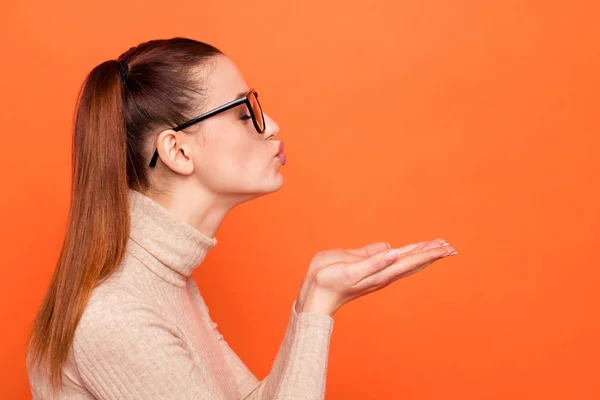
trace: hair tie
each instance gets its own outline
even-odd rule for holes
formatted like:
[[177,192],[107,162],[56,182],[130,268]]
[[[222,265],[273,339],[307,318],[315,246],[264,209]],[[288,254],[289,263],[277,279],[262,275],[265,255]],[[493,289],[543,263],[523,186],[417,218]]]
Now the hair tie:
[[120,69],[120,77],[122,82],[125,82],[129,68],[128,64],[127,63],[123,61],[119,61]]

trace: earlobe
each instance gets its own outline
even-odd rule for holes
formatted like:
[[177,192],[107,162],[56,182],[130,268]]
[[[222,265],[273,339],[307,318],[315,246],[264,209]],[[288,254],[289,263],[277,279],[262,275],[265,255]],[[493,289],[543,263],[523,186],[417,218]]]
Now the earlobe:
[[184,144],[178,148],[176,146],[175,160],[177,167],[177,172],[185,175],[189,175],[193,173],[194,169],[193,161],[190,153],[188,150],[188,146]]

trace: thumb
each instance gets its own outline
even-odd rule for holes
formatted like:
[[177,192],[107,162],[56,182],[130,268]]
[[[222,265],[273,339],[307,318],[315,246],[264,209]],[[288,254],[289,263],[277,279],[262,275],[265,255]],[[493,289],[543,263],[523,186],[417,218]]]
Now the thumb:
[[370,257],[356,263],[350,264],[348,266],[348,274],[351,278],[351,279],[357,283],[366,277],[384,269],[395,261],[401,256],[401,252],[397,249],[391,249],[387,250],[381,251]]

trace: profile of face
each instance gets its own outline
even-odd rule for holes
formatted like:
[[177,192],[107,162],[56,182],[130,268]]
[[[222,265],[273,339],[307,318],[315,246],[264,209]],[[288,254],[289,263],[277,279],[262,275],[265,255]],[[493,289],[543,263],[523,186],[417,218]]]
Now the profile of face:
[[[279,132],[279,125],[263,110],[266,131],[260,134],[254,126],[247,104],[242,104],[212,116],[182,131],[164,130],[158,135],[156,144],[162,164],[162,173],[167,173],[174,183],[191,194],[195,194],[213,203],[223,203],[231,207],[242,202],[276,191],[282,186],[283,178],[279,170],[282,161],[275,155],[279,152],[281,141],[275,139]],[[200,75],[199,83],[205,89],[202,110],[196,110],[192,118],[241,97],[250,90],[241,73],[231,59],[224,55],[219,55],[209,62]]]

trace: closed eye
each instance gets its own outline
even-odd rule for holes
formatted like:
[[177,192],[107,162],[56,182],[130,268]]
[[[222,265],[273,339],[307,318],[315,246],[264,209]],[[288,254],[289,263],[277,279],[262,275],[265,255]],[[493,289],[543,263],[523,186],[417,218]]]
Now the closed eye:
[[249,115],[245,115],[243,116],[239,119],[246,120],[251,119],[251,116]]

